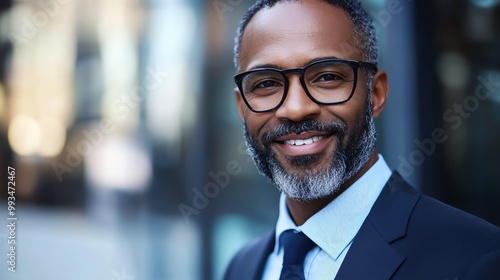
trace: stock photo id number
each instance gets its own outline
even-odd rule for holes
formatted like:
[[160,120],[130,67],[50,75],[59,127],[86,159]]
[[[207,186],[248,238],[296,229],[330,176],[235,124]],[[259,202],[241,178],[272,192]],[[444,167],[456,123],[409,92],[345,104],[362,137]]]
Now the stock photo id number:
[[8,270],[12,272],[16,272],[16,232],[17,220],[15,204],[16,182],[15,178],[16,174],[15,168],[9,166],[7,171],[8,175],[7,188],[7,210],[8,215],[7,220],[8,236],[7,240],[8,246],[7,260],[8,266]]

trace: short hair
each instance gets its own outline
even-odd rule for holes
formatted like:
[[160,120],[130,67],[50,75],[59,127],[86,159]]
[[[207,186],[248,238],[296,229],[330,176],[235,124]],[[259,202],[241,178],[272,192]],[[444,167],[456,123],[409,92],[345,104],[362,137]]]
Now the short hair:
[[[361,5],[360,1],[354,0],[322,0],[325,2],[341,9],[347,14],[351,21],[354,33],[353,43],[360,51],[365,61],[377,64],[378,62],[378,47],[375,30],[372,19]],[[234,65],[237,72],[239,69],[239,63],[241,43],[245,29],[248,24],[255,14],[264,8],[270,8],[279,3],[284,2],[295,2],[301,0],[259,0],[252,6],[251,6],[240,22],[235,40],[234,53]]]

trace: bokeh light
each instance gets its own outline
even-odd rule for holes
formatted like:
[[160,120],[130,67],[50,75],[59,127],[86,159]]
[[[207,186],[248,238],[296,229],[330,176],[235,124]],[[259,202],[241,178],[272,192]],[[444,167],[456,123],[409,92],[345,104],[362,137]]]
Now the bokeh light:
[[41,144],[42,136],[42,131],[40,125],[35,118],[28,115],[23,114],[19,114],[14,116],[9,126],[8,131],[8,136],[9,142],[13,150],[18,154],[22,156],[30,156],[35,154],[38,150]]

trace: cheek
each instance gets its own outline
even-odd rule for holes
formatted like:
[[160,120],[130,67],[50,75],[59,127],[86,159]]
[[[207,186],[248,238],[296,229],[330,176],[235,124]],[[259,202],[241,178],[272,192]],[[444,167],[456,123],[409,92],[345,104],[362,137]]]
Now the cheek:
[[265,113],[254,113],[249,110],[247,110],[245,114],[245,122],[247,126],[248,131],[250,135],[251,136],[255,138],[260,142],[260,138],[262,134],[268,130],[266,128],[272,118],[271,114]]
[[343,122],[348,128],[350,130],[352,126],[356,126],[359,121],[364,117],[364,104],[358,104],[358,101],[352,99],[347,102],[342,104],[329,106],[326,111],[329,116],[325,119],[329,119],[333,116]]
[[[361,137],[362,134],[366,124],[366,116],[367,110],[366,112],[367,101],[366,96],[362,96],[362,100],[357,101],[355,109],[354,107],[352,111],[356,113],[351,116],[351,120],[349,122],[348,132],[350,136],[355,137]],[[355,139],[350,139],[351,141]]]
[[343,141],[344,146],[347,142],[352,141],[351,136],[357,133],[365,119],[366,97],[366,93],[356,92],[359,96],[354,96],[347,102],[342,104],[330,106],[327,110],[329,115],[333,115],[337,118],[341,120],[347,127],[346,137]]

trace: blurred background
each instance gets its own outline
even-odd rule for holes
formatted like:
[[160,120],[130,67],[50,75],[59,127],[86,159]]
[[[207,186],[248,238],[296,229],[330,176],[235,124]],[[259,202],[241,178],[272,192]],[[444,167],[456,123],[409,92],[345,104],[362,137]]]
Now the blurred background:
[[[0,243],[0,279],[101,279],[106,280],[145,279],[220,279],[231,257],[244,243],[274,226],[278,211],[278,192],[259,175],[245,151],[241,123],[234,105],[232,52],[234,35],[239,21],[253,1],[233,0],[103,0],[0,0],[0,170],[3,177],[0,195]],[[421,191],[500,226],[500,94],[500,0],[453,0],[425,1],[395,0],[367,0],[362,2],[375,20],[380,46],[380,67],[388,72],[391,87],[389,100],[382,118],[377,121],[380,151],[388,162]],[[8,166],[16,169],[16,273],[8,272],[7,190]]]

